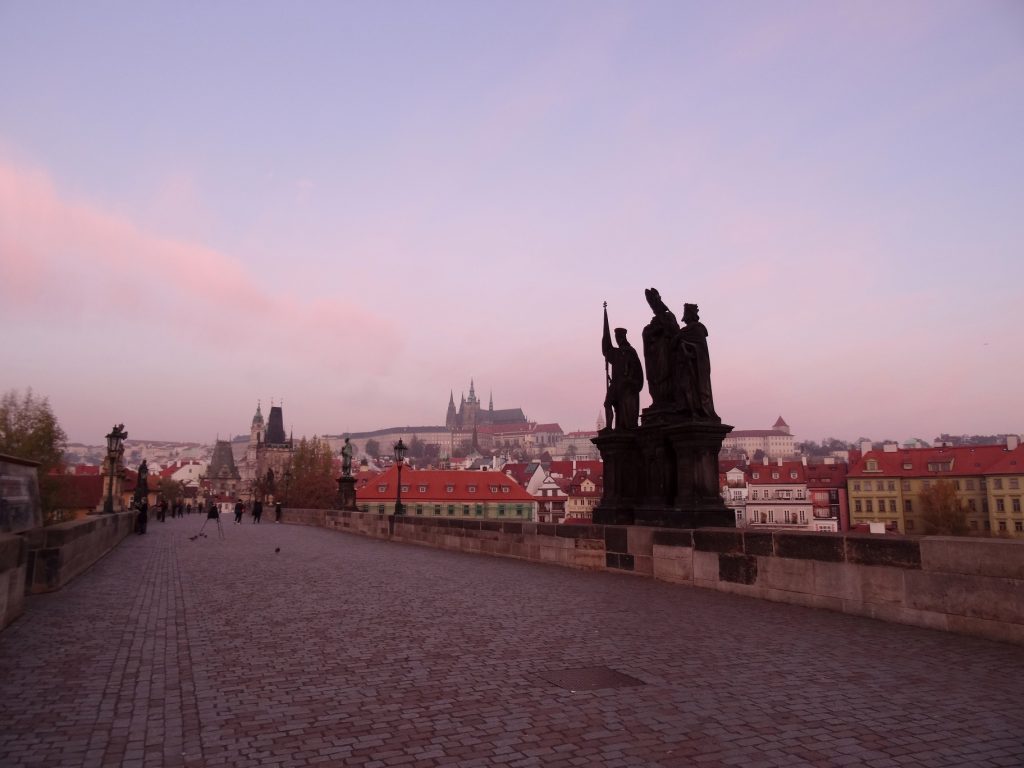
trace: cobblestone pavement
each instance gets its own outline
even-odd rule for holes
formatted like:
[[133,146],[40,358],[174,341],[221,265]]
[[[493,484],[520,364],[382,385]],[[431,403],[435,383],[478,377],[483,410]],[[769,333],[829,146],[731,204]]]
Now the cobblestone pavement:
[[[132,537],[60,593],[30,599],[26,614],[0,635],[0,765],[81,766],[471,766],[873,766],[1024,766],[1024,652],[1018,647],[618,575],[583,572],[504,559],[452,553],[297,526],[224,522],[226,538],[190,539],[203,522],[196,516],[149,525],[149,535]],[[605,667],[637,679],[641,685],[573,691],[547,681],[559,671]]]

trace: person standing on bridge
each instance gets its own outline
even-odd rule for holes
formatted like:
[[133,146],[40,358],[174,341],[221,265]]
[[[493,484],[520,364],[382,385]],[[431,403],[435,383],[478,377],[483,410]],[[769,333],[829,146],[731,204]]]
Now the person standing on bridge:
[[244,511],[244,507],[241,500],[237,498],[234,508],[234,520],[235,524],[241,524],[242,516]]
[[260,524],[263,508],[263,504],[262,500],[257,499],[253,504],[252,517],[253,515],[253,524]]

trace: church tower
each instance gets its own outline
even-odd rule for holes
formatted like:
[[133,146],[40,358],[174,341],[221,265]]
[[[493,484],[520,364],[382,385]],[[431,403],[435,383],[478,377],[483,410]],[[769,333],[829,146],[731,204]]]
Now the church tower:
[[465,403],[465,412],[463,416],[463,428],[475,427],[479,420],[480,403],[475,393],[475,386],[472,378],[469,392],[469,396]]
[[453,391],[450,394],[450,398],[446,418],[446,428],[450,430],[457,428],[458,424],[457,414],[454,402]]
[[264,426],[264,422],[262,414],[260,401],[258,401],[257,410],[252,420],[250,432],[250,438],[249,443],[252,448],[263,440]]

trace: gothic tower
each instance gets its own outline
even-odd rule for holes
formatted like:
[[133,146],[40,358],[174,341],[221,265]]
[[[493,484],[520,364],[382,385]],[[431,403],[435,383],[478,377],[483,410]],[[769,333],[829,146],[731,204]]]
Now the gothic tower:
[[453,396],[453,392],[450,392],[450,398],[446,418],[446,426],[450,431],[458,427],[458,419]]

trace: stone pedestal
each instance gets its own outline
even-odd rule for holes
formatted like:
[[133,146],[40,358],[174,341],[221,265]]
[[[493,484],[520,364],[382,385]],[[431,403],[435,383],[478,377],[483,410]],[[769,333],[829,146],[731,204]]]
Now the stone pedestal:
[[592,518],[596,524],[632,524],[673,528],[730,527],[735,525],[734,515],[721,498],[718,486],[718,458],[723,439],[732,428],[717,421],[685,419],[668,412],[645,412],[642,425],[635,430],[602,432],[594,441],[605,463],[603,497]]
[[641,468],[637,446],[637,430],[617,431],[604,429],[592,441],[600,451],[604,465],[603,477],[604,489],[602,500],[593,512],[593,523],[598,524],[619,525],[632,524],[634,511],[639,499],[641,488]]
[[338,509],[353,511],[357,509],[355,488],[356,480],[353,476],[342,476],[337,479],[338,487]]

